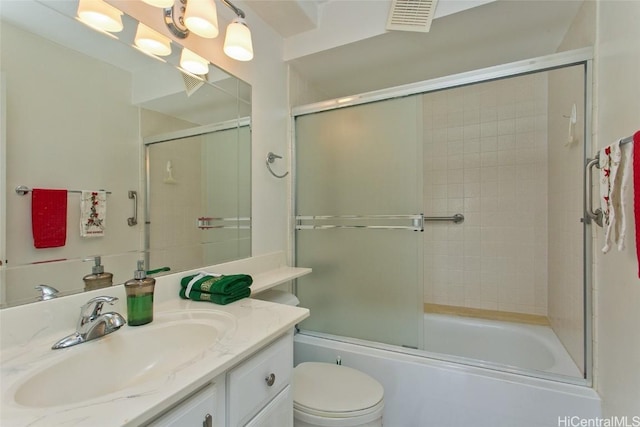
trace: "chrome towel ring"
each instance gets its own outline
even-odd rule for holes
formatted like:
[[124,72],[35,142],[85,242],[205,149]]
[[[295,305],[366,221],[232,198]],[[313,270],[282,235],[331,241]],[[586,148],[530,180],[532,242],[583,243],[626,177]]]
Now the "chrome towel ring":
[[277,178],[282,178],[286,177],[289,173],[288,171],[281,175],[276,174],[272,169],[271,170],[270,164],[275,162],[276,159],[282,159],[282,156],[277,155],[272,152],[269,152],[266,161],[266,165],[270,173]]

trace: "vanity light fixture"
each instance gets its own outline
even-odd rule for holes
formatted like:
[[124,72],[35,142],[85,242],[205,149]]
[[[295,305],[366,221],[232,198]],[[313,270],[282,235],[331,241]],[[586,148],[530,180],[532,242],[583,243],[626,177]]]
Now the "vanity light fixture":
[[101,0],[79,0],[77,12],[78,18],[80,21],[93,28],[111,33],[122,31],[123,28],[122,17],[123,12]]
[[171,52],[170,39],[147,26],[140,22],[138,24],[134,42],[137,47],[146,53],[159,56],[168,56]]
[[[179,38],[186,38],[191,32],[205,38],[215,38],[219,33],[215,0],[176,0],[172,6],[164,8],[164,19],[167,26],[173,35]],[[227,56],[240,61],[250,61],[253,57],[253,51],[251,33],[245,21],[245,13],[227,0],[219,0],[238,16],[228,25],[223,50]],[[143,0],[149,2],[153,0]]]
[[214,38],[218,36],[219,32],[217,17],[217,11],[216,6],[213,0],[188,0],[188,5],[185,10],[184,17],[185,26],[193,33],[204,38]]
[[205,59],[186,48],[182,48],[182,53],[180,59],[180,66],[185,70],[193,74],[200,76],[207,74],[209,70],[209,62]]
[[226,55],[239,61],[250,61],[253,57],[253,50],[250,30],[246,24],[244,18],[237,17],[228,25],[223,49]]

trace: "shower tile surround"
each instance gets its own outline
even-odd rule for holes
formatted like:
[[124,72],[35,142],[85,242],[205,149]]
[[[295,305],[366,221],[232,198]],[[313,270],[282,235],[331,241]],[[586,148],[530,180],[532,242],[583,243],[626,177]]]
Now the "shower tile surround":
[[425,227],[424,273],[425,277],[424,302],[437,304],[541,315],[547,315],[547,73],[541,73],[431,93],[423,94],[424,188],[424,215],[440,216],[464,213],[465,221],[461,224],[429,222]]

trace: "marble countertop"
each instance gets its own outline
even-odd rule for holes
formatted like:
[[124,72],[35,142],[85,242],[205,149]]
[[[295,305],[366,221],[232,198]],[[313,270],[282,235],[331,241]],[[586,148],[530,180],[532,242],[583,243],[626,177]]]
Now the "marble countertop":
[[[164,314],[180,310],[214,310],[224,313],[227,318],[233,319],[231,330],[221,337],[214,339],[208,347],[191,360],[168,374],[122,390],[72,404],[46,407],[29,407],[18,404],[14,398],[14,392],[31,376],[70,355],[109,337],[109,336],[62,350],[51,350],[51,344],[74,330],[56,331],[59,336],[54,336],[50,333],[36,335],[3,349],[0,353],[0,388],[2,392],[0,416],[0,426],[50,426],[54,425],[77,426],[134,426],[150,420],[214,379],[278,337],[290,331],[295,324],[309,316],[307,309],[276,304],[248,298],[223,306],[174,298],[154,305],[154,317],[160,322]],[[140,348],[141,355],[146,349]],[[127,325],[122,328],[134,328]],[[122,332],[116,331],[112,335]]]

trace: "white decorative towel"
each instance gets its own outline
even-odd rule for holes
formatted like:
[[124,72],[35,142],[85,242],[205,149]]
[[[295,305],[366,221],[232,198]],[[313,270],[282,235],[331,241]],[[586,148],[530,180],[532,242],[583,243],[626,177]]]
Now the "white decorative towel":
[[603,223],[605,231],[605,242],[602,252],[607,253],[613,244],[617,244],[618,250],[623,250],[626,227],[626,218],[625,211],[627,192],[632,161],[632,144],[620,145],[620,140],[602,149],[599,154],[600,180],[600,197],[603,214]]
[[106,225],[106,191],[89,191],[83,190],[81,195],[80,231],[81,237],[99,237],[104,236]]

